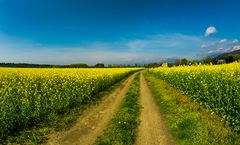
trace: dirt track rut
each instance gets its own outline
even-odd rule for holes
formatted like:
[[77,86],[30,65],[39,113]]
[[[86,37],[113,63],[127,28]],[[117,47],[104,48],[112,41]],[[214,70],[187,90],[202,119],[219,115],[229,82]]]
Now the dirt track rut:
[[136,141],[136,145],[176,145],[176,144],[173,138],[170,133],[168,128],[165,124],[163,116],[161,114],[160,109],[155,100],[151,92],[143,75],[143,73],[141,73],[140,84],[140,91],[141,89],[140,96],[140,103],[143,108],[140,117],[141,123],[139,127],[137,140]]
[[117,110],[129,88],[129,87],[133,80],[136,75],[136,73],[135,73],[122,83],[121,86],[116,89],[111,95],[103,97],[103,98],[98,104],[91,107],[85,111],[84,111],[83,115],[81,115],[77,122],[70,130],[59,132],[50,136],[50,138],[47,144],[50,145],[90,145],[94,143],[98,136],[102,134],[102,131],[106,128],[108,123],[112,118]]

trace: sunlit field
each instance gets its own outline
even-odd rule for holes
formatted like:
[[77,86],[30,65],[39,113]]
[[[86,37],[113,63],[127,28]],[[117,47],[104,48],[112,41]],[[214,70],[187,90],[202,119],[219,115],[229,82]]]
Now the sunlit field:
[[240,109],[240,63],[231,63],[233,64],[215,65],[204,65],[186,66],[182,66],[169,68],[165,67],[149,69],[149,72],[156,77],[166,81],[185,93],[193,99],[213,112],[217,113],[219,115],[229,122],[233,127],[235,131],[240,131],[240,115],[239,117]]
[[61,114],[70,109],[88,102],[94,100],[95,95],[122,79],[132,72],[138,69],[127,68],[109,69],[30,69],[0,68],[0,130],[1,136],[5,136],[11,132],[31,126],[44,119],[49,113],[57,113]]

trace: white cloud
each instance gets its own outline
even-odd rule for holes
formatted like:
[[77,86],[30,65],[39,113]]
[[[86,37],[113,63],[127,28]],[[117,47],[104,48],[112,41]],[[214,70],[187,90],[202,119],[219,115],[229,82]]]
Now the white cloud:
[[202,44],[201,47],[202,48],[204,49],[208,47],[206,44]]
[[210,54],[211,54],[215,52],[216,51],[211,50],[207,52]]
[[117,41],[113,42],[101,42],[91,43],[83,45],[79,45],[75,47],[61,46],[50,46],[43,44],[26,40],[22,40],[9,38],[8,41],[1,39],[0,40],[0,62],[21,62],[34,63],[57,64],[62,64],[81,63],[94,64],[98,62],[109,63],[123,63],[152,62],[161,61],[163,57],[170,58],[177,56],[179,57],[194,58],[200,53],[199,45],[220,41],[212,38],[206,39],[201,36],[195,36],[179,34],[160,34],[158,35],[150,35],[143,38]]
[[232,51],[240,50],[240,45],[236,46],[233,46],[231,50]]
[[227,39],[223,39],[218,42],[221,44],[226,43],[228,40]]
[[228,50],[221,47],[222,48],[215,49],[217,50],[212,50],[208,51],[208,53],[213,54],[218,54],[227,52]]
[[211,50],[208,51],[209,54],[217,54],[226,53],[238,50],[240,50],[240,45],[235,45],[237,46],[231,46],[226,48],[222,48],[222,47],[217,49]]
[[[209,42],[211,43],[206,43],[204,44],[208,46],[207,49],[202,50],[205,51],[207,53],[215,54],[226,53],[238,50],[240,50],[240,45],[236,45],[240,42],[239,41],[238,39],[234,39],[230,41],[231,40],[223,39],[215,39],[215,40],[211,38],[213,40]],[[216,49],[217,48],[219,49]]]
[[238,43],[240,41],[237,39],[235,39],[231,42],[234,44]]
[[222,53],[225,52],[224,48],[219,48],[215,51],[218,53]]
[[235,45],[237,46],[230,46],[226,48],[221,47],[221,48],[210,50],[207,52],[210,54],[217,54],[226,53],[238,50],[240,50],[240,45]]
[[216,50],[220,50],[220,51],[225,49],[223,48],[219,48]]
[[207,28],[205,32],[205,37],[207,37],[213,34],[216,34],[217,32],[217,31],[216,27],[212,26],[211,26]]

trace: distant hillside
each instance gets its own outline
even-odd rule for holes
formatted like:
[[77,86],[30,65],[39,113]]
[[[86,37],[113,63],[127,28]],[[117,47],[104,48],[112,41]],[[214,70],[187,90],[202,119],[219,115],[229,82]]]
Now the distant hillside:
[[216,58],[220,58],[218,59],[222,58],[222,59],[232,55],[240,55],[240,50],[236,50],[231,52],[221,54],[216,57]]
[[240,59],[240,50],[236,50],[231,52],[221,54],[214,57],[213,58],[215,62],[218,62],[218,60],[223,59],[227,62],[225,63],[230,63],[235,61],[239,61]]

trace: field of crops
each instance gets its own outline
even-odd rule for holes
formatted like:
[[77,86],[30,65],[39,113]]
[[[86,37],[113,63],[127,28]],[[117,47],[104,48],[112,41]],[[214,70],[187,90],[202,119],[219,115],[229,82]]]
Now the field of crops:
[[188,95],[194,100],[199,102],[206,107],[219,115],[228,121],[233,127],[235,131],[240,131],[240,70],[240,63],[233,63],[231,64],[218,65],[214,66],[210,65],[186,66],[175,67],[169,68],[165,67],[149,69],[148,72],[161,79],[165,80]]
[[8,134],[22,128],[26,128],[35,124],[44,119],[49,113],[56,113],[60,114],[71,108],[85,104],[94,100],[98,93],[125,77],[130,73],[137,69],[117,68],[119,69],[30,69],[0,68],[0,137]]

